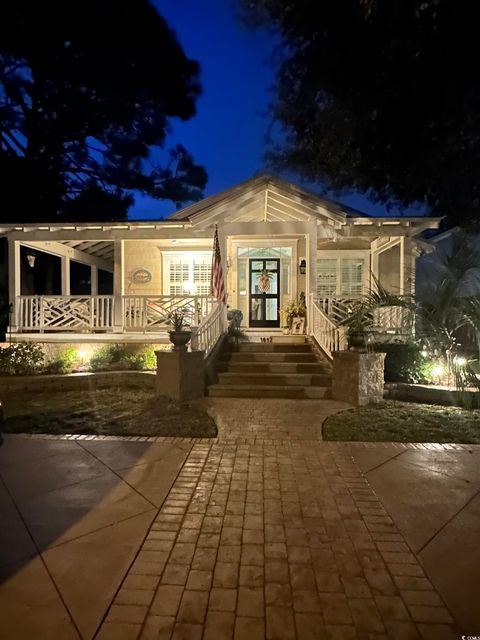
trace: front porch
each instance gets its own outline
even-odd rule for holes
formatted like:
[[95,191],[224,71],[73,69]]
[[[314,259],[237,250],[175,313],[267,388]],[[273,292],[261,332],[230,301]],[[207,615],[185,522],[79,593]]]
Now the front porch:
[[[243,312],[242,328],[255,340],[281,332],[285,324],[284,309],[304,296],[306,305],[304,331],[315,338],[329,358],[334,350],[346,348],[341,322],[353,302],[371,290],[377,280],[392,294],[410,296],[415,293],[415,261],[422,244],[416,237],[424,229],[438,226],[438,220],[427,218],[369,218],[270,177],[260,177],[173,214],[168,220],[107,223],[9,225],[0,229],[8,238],[8,275],[11,312],[8,333],[12,340],[65,341],[166,342],[169,314],[176,309],[185,309],[187,324],[209,332],[209,349],[225,328],[224,312],[210,295],[213,233],[217,229],[229,308]],[[412,334],[412,321],[398,307],[379,310],[373,322],[381,334],[399,336]]]

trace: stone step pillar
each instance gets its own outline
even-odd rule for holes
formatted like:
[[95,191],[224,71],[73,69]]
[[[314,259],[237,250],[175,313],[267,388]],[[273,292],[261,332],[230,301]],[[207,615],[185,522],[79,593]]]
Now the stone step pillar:
[[349,403],[355,406],[360,406],[372,403],[377,403],[383,401],[384,381],[384,365],[385,353],[369,353],[353,351],[338,351],[333,353],[332,395],[334,399]]
[[176,400],[185,401],[203,397],[205,393],[205,366],[204,351],[192,351],[172,349],[171,351],[156,351],[157,367],[155,388],[158,395],[166,396]]

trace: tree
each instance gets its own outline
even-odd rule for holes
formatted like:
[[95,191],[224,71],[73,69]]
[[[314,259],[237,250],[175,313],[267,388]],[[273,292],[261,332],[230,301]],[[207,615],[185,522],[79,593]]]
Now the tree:
[[148,0],[84,0],[80,2],[17,0],[4,5],[0,27],[0,174],[2,178],[2,219],[27,221],[86,218],[106,219],[126,217],[135,191],[179,203],[200,198],[207,179],[206,173],[180,144],[171,150],[163,166],[153,162],[152,152],[164,145],[171,118],[190,119],[195,113],[195,102],[200,92],[198,63],[187,58],[175,35]]
[[379,201],[405,205],[418,201],[426,203],[436,215],[447,215],[451,221],[479,221],[480,213],[480,69],[478,62],[480,50],[480,4],[472,0],[459,4],[449,0],[240,0],[244,17],[251,25],[269,26],[282,36],[282,47],[272,108],[275,118],[283,126],[282,145],[273,148],[272,157],[277,167],[296,171],[308,179],[321,182],[335,190],[352,189],[359,190]]

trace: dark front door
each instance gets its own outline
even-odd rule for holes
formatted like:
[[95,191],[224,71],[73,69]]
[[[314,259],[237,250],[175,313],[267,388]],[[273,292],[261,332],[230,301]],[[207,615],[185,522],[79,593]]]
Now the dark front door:
[[250,259],[250,290],[249,313],[249,327],[280,327],[280,306],[280,259]]

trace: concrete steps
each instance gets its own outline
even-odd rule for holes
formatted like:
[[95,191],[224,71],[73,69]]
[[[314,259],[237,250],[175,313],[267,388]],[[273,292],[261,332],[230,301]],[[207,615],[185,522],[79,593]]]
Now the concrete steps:
[[321,398],[329,397],[331,384],[331,365],[316,354],[308,342],[298,344],[252,342],[239,345],[238,351],[228,351],[224,353],[218,365],[219,379],[217,384],[211,385],[208,389],[208,395],[212,397],[290,398],[296,399]]
[[312,352],[289,352],[285,353],[281,352],[266,352],[262,351],[256,352],[232,352],[225,355],[223,359],[234,362],[293,362],[297,363],[302,362],[317,362],[315,354]]
[[319,375],[324,374],[330,375],[331,371],[328,366],[320,362],[249,362],[231,361],[220,361],[218,368],[218,372],[227,372],[248,374],[249,373],[255,374],[262,373],[288,374],[293,373],[315,374]]
[[211,397],[239,397],[262,398],[317,399],[329,397],[329,393],[330,389],[326,387],[285,386],[262,385],[215,384],[208,388],[208,395]]
[[259,385],[290,386],[329,386],[332,376],[325,374],[316,375],[297,373],[284,374],[280,373],[240,373],[227,371],[229,372],[219,374],[219,384]]

